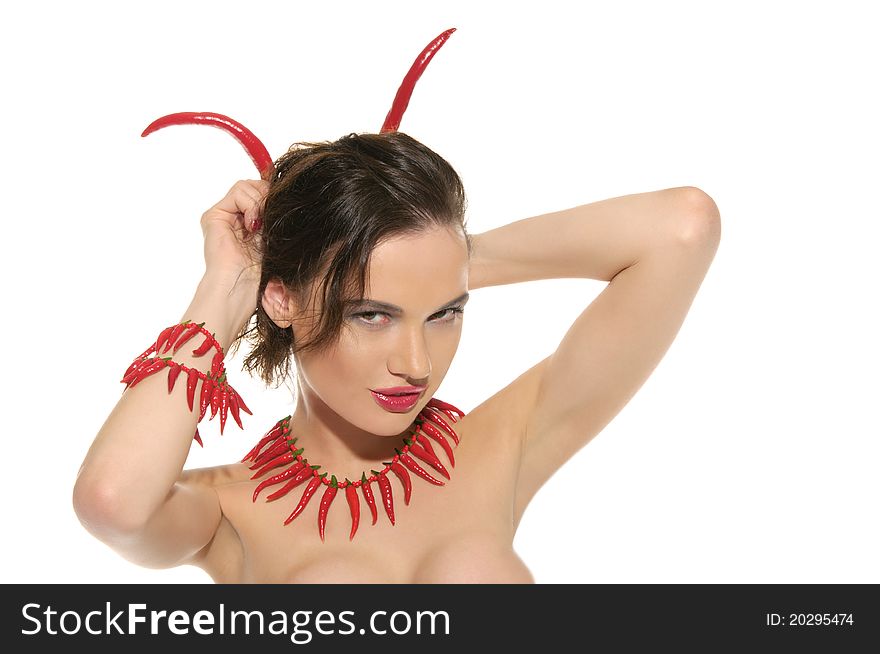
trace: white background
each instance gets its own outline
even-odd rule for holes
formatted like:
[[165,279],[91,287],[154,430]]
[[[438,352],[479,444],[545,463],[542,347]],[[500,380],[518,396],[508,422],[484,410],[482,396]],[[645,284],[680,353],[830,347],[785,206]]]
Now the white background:
[[[468,226],[474,234],[526,217],[615,196],[682,185],[695,185],[714,197],[723,218],[718,254],[676,340],[647,383],[611,423],[547,482],[524,516],[513,545],[539,582],[880,582],[878,502],[877,188],[878,172],[877,27],[865,2],[753,2],[481,3],[445,2],[18,3],[2,15],[3,238],[3,552],[0,575],[3,582],[211,582],[197,567],[150,571],[129,563],[84,531],[70,506],[75,475],[88,447],[121,394],[120,375],[165,325],[180,319],[204,267],[199,217],[238,179],[257,176],[241,146],[220,130],[178,126],[141,139],[140,131],[157,116],[179,111],[213,111],[234,117],[253,130],[276,158],[296,140],[332,140],[350,132],[378,131],[404,74],[419,51],[443,29],[458,28],[422,76],[400,128],[433,148],[461,173],[469,196]],[[476,290],[468,306],[460,351],[437,395],[468,411],[553,351],[574,319],[604,287],[604,282],[567,279]],[[220,438],[216,419],[203,427],[206,449],[193,448],[187,468],[238,461],[269,424],[293,409],[287,389],[266,390],[240,370],[241,352],[226,366],[256,416]]]

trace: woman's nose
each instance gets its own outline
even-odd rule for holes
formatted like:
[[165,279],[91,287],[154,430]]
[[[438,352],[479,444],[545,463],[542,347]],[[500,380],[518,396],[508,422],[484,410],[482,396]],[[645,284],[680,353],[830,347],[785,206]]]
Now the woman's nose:
[[410,333],[400,340],[389,360],[389,369],[392,374],[408,378],[413,383],[428,379],[431,373],[431,361],[427,345],[423,333]]

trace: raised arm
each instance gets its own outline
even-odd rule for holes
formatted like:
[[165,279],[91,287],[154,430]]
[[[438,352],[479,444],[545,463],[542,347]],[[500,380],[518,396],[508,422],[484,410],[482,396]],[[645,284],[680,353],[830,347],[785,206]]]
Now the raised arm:
[[[80,521],[94,536],[131,561],[149,567],[168,567],[187,562],[211,541],[222,517],[219,502],[209,475],[186,474],[183,470],[198,420],[200,383],[193,411],[187,402],[187,374],[181,374],[169,395],[167,374],[154,374],[126,389],[94,440],[80,468],[73,492],[73,504]],[[253,210],[264,182],[238,182],[225,198],[202,216],[202,227],[205,234],[206,271],[191,302],[180,321],[204,322],[204,328],[213,333],[224,352],[247,322],[255,309],[259,275],[245,259],[235,232],[245,230],[239,210]],[[173,354],[174,361],[204,373],[210,372],[212,356],[192,356],[192,351],[204,340],[202,336]],[[132,344],[136,355],[145,344]]]
[[720,237],[720,216],[714,201],[704,192],[691,186],[618,197],[518,221],[475,236],[469,283],[470,289],[533,280],[566,277],[610,281],[607,287],[580,314],[553,353],[517,379],[506,399],[518,424],[510,428],[522,438],[522,463],[517,486],[516,522],[535,492],[558,468],[602,430],[630,400],[662,359],[678,332],[716,252]]

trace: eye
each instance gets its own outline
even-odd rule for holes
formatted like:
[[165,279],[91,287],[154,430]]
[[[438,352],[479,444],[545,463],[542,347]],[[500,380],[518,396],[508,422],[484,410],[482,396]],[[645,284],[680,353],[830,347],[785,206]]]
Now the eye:
[[[463,314],[463,307],[459,306],[454,307],[450,307],[446,309],[435,315],[447,315],[441,322],[450,322],[455,320],[456,316]],[[448,314],[447,312],[453,312]]]
[[[380,327],[385,323],[378,321],[374,321],[372,317],[379,316],[384,316],[390,319],[390,315],[384,312],[370,311],[352,314],[352,317],[357,318],[361,323],[371,327]],[[457,306],[453,307],[449,307],[431,317],[442,316],[444,317],[434,322],[448,323],[453,322],[457,316],[463,314],[463,306]]]
[[388,316],[388,313],[378,312],[362,312],[360,313],[353,314],[353,317],[358,318],[362,322],[370,326],[379,326],[382,324],[368,319],[373,316]]

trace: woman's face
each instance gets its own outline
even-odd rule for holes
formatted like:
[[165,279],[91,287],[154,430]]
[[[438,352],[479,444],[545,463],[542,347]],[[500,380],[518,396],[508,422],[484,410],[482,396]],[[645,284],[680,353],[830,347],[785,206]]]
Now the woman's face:
[[[467,299],[469,261],[466,240],[461,232],[438,227],[431,231],[388,240],[375,248],[371,257],[363,301],[346,307],[343,328],[336,344],[324,352],[299,354],[296,360],[302,401],[311,409],[320,411],[323,405],[354,426],[376,435],[393,436],[403,432],[432,397],[447,373],[460,341],[463,317],[461,311]],[[427,386],[412,409],[391,411],[379,405],[371,390],[408,385]],[[294,334],[304,327],[307,331],[313,327],[313,322],[294,321]],[[378,306],[369,300],[394,307]]]

